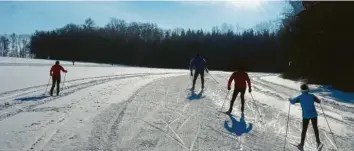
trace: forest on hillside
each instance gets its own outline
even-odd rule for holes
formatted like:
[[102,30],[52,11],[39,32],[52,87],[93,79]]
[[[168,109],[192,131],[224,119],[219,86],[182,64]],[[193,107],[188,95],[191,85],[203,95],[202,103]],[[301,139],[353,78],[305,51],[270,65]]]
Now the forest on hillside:
[[104,27],[97,27],[92,19],[88,18],[83,25],[68,24],[64,27],[51,31],[41,31],[37,32],[32,36],[31,43],[31,50],[39,58],[45,58],[49,57],[57,59],[99,62],[151,67],[187,69],[190,59],[198,52],[206,58],[210,69],[215,70],[235,70],[237,65],[241,65],[248,70],[256,71],[279,72],[285,69],[288,61],[286,55],[279,49],[275,34],[266,29],[258,32],[251,30],[240,32],[235,31],[231,25],[224,24],[220,27],[214,27],[211,31],[195,30],[179,28],[171,30],[167,29],[163,29],[152,23],[131,22],[129,23],[124,20],[114,18]]
[[313,2],[309,1],[303,1],[305,10],[295,15],[288,18],[289,22],[288,26],[284,26],[279,32],[279,41],[281,44],[282,51],[287,51],[289,55],[289,60],[290,64],[289,68],[284,71],[284,77],[293,79],[300,78],[306,79],[310,83],[324,84],[333,85],[334,88],[354,92],[354,61],[352,61],[354,54],[353,48],[354,22],[354,2],[318,1]]
[[[231,71],[242,67],[248,71],[265,72],[281,72],[285,78],[296,79],[305,79],[310,83],[331,85],[335,88],[347,91],[354,91],[354,61],[351,60],[354,55],[351,36],[354,35],[354,2],[290,1],[289,4],[302,3],[303,10],[299,11],[295,10],[299,5],[292,5],[294,10],[285,14],[277,31],[273,31],[268,25],[262,25],[256,29],[240,30],[228,24],[213,27],[212,30],[197,30],[177,28],[173,29],[162,29],[155,23],[127,22],[121,19],[113,18],[103,27],[97,26],[93,20],[89,18],[82,25],[70,24],[52,31],[36,31],[31,37],[29,43],[17,48],[11,55],[19,56],[28,50],[37,58],[83,61],[151,67],[166,68],[176,68],[187,69],[191,58],[198,52],[205,57],[211,70],[220,70]],[[0,40],[1,56],[10,55],[10,47],[13,40],[2,36]]]

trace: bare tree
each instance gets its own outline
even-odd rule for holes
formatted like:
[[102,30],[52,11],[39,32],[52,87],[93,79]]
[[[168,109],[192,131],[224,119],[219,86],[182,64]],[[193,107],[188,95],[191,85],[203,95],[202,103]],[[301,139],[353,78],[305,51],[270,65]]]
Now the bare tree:
[[28,53],[29,55],[29,51],[28,47],[29,49],[28,43],[29,45],[28,39],[27,41],[26,37],[22,36],[20,41],[19,39],[18,42],[19,42],[21,47],[20,48],[20,57],[24,58],[27,57]]
[[86,19],[84,24],[83,27],[84,29],[88,29],[91,30],[95,28],[96,26],[95,22],[93,22],[95,21],[90,18],[89,18],[87,19]]
[[224,23],[221,25],[221,32],[222,34],[226,34],[234,31],[234,27],[230,24]]
[[8,56],[9,50],[9,45],[10,43],[7,37],[5,36],[1,36],[0,39],[0,55],[4,57]]
[[11,40],[11,46],[10,57],[18,57],[18,50],[17,39],[17,35],[14,33],[10,36]]
[[112,17],[110,21],[105,27],[108,29],[112,30],[116,32],[122,32],[126,31],[127,25],[126,21],[121,19],[113,18]]

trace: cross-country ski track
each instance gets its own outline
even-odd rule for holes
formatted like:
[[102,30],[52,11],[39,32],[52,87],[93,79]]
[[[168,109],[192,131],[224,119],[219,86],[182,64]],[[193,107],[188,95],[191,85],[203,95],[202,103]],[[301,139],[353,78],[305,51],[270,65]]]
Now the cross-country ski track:
[[[246,95],[245,114],[244,120],[240,120],[240,97],[234,103],[233,117],[219,112],[227,93],[226,83],[231,73],[225,72],[210,72],[220,84],[215,83],[210,75],[206,74],[206,89],[201,93],[200,88],[200,79],[198,78],[195,94],[190,91],[191,80],[187,71],[171,72],[167,71],[158,73],[134,73],[73,79],[66,81],[60,96],[49,97],[43,96],[47,85],[43,84],[0,93],[0,151],[50,151],[54,150],[77,151],[112,151],[198,151],[217,150],[224,151],[239,150],[280,151],[284,150],[284,146],[288,106],[287,98],[299,94],[299,90],[262,79],[267,76],[276,76],[278,74],[250,73],[251,80],[253,85],[253,93],[258,109],[247,91]],[[325,97],[319,96],[322,100],[324,109],[333,132],[340,151],[354,151],[354,135],[353,104],[336,101]],[[299,104],[291,107],[286,150],[297,151],[295,147],[290,144],[299,144],[301,129],[301,112]],[[319,118],[320,138],[325,147],[321,150],[336,150],[334,142],[326,123],[320,107],[317,107]],[[310,123],[306,139],[305,150],[315,150],[316,146],[312,127]],[[227,111],[232,93],[230,92],[222,111]],[[260,117],[257,109],[263,115]]]

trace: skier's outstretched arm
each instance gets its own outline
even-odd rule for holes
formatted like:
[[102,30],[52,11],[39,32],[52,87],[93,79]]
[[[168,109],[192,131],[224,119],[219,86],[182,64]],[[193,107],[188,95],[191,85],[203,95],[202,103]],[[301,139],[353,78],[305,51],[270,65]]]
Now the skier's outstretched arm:
[[62,71],[66,73],[68,71],[66,70],[61,66],[60,67],[61,71]]
[[190,70],[191,77],[192,75],[193,77],[193,68],[194,60],[193,58],[190,62],[189,66]]
[[289,98],[290,103],[292,104],[299,103],[300,102],[299,97],[300,96],[293,98]]
[[248,86],[250,94],[252,90],[251,85],[250,79],[247,73],[246,74],[246,79]]
[[208,74],[209,72],[209,68],[208,70],[207,61],[206,63],[205,59],[203,59],[205,64],[205,69]]
[[50,72],[50,76],[54,75],[53,74],[53,67],[51,67]]
[[226,86],[228,86],[228,90],[231,90],[231,84],[235,77],[235,71],[230,77],[228,81],[228,85]]

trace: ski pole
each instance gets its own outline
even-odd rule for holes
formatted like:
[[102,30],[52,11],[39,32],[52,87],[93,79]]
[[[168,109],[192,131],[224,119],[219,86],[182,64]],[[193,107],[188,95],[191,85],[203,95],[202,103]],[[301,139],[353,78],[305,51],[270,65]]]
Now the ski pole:
[[220,110],[221,111],[222,111],[224,104],[226,101],[230,91],[229,89],[228,91],[222,106]]
[[50,76],[48,80],[48,81],[44,94],[45,95],[47,91],[47,89],[49,85],[51,76]]
[[284,151],[285,151],[286,147],[287,139],[288,130],[288,126],[290,114],[290,104],[289,102],[288,116],[286,129],[286,133],[284,147]]
[[338,151],[338,147],[336,142],[335,139],[334,135],[329,124],[325,113],[321,104],[320,102],[320,106],[324,115],[326,121],[329,129],[334,141],[335,145]]
[[208,73],[213,79],[218,85],[220,83],[209,73]]
[[255,101],[253,96],[251,92],[250,94],[256,107],[256,109],[258,112],[260,116],[262,116],[256,103],[256,101]]
[[61,90],[62,91],[64,87],[66,77],[66,73],[65,72],[64,77],[63,84]]
[[192,76],[188,74],[189,78],[190,79],[189,84],[187,88],[192,87]]

